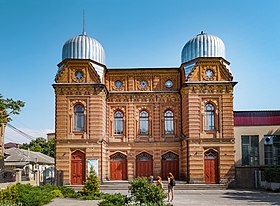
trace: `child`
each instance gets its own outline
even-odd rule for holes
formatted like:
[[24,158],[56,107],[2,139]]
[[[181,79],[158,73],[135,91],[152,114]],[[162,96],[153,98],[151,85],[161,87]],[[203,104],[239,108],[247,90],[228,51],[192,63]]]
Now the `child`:
[[159,176],[157,176],[156,186],[160,187],[162,190],[163,188],[162,178]]

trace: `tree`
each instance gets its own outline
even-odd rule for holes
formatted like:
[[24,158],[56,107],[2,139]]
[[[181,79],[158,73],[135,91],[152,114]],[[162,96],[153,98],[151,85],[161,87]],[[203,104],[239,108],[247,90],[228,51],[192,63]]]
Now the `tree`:
[[17,115],[20,113],[22,106],[23,108],[25,104],[24,102],[20,100],[16,100],[16,101],[12,99],[6,98],[8,99],[4,99],[2,95],[0,93],[0,125],[4,123],[10,122],[12,120],[10,116],[11,115]]
[[24,143],[21,147],[21,149],[25,149],[26,150],[30,149],[32,151],[36,152],[40,152],[49,156],[54,157],[54,142],[56,141],[52,140],[46,141],[46,139],[42,137],[40,137],[33,140],[29,143]]
[[100,195],[100,189],[99,191],[100,184],[99,180],[96,174],[96,173],[92,167],[90,169],[90,173],[88,177],[87,178],[86,182],[84,182],[84,185],[81,192],[83,196],[95,196],[95,197]]

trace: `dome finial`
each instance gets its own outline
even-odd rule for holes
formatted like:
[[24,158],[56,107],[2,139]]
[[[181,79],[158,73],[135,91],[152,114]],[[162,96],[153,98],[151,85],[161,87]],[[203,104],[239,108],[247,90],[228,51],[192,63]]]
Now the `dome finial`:
[[86,35],[85,26],[86,28],[85,21],[85,9],[83,9],[83,30],[82,35]]
[[201,35],[205,34],[203,33],[205,32],[201,31]]

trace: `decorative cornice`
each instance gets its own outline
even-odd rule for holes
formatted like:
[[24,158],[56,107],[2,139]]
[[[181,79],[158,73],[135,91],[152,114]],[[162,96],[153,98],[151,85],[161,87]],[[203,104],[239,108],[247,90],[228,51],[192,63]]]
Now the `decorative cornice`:
[[53,86],[55,90],[56,95],[93,95],[105,92],[105,94],[108,94],[106,87],[102,84],[53,84]]

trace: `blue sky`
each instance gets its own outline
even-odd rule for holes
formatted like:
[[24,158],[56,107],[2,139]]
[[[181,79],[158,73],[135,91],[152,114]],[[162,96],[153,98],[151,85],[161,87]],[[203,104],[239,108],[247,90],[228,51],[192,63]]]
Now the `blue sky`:
[[[61,52],[63,44],[71,37],[81,34],[83,10],[84,8],[86,13],[86,30],[88,35],[98,40],[105,48],[107,68],[130,67],[171,67],[180,65],[181,50],[186,42],[202,31],[218,36],[224,41],[226,48],[226,59],[231,62],[231,69],[234,76],[234,80],[240,82],[235,86],[234,101],[234,110],[271,110],[280,109],[279,81],[280,71],[279,65],[280,52],[280,0],[261,1],[247,0],[224,1],[220,0],[202,0],[198,1],[182,0],[59,0],[0,0],[0,67],[1,71],[0,92],[4,97],[23,100],[27,103],[20,115],[13,117],[11,124],[27,133],[36,137],[43,136],[48,132],[54,131],[54,92],[52,86],[57,69],[57,65],[61,60]],[[29,141],[7,129],[6,141],[23,142]]]

